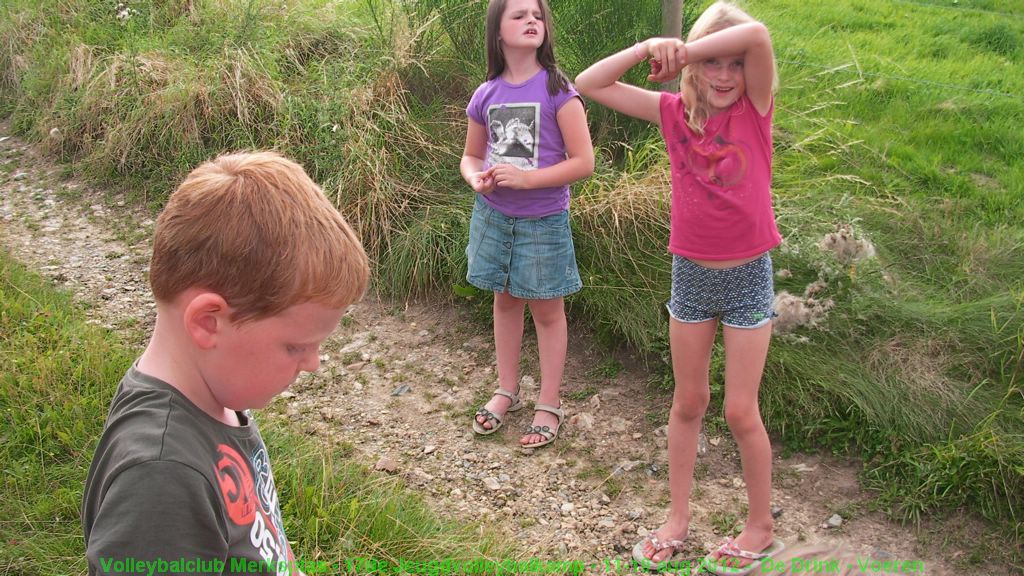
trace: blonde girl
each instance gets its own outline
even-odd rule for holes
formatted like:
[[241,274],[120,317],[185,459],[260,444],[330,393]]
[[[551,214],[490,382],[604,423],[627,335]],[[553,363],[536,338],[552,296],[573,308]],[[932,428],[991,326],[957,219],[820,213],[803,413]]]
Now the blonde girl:
[[[689,505],[699,430],[709,401],[709,369],[712,346],[721,322],[725,349],[725,417],[739,447],[749,503],[745,527],[736,539],[728,539],[705,558],[705,569],[717,574],[743,575],[760,567],[760,560],[782,550],[782,543],[774,538],[770,501],[772,450],[759,412],[758,392],[771,336],[773,289],[770,250],[781,242],[771,204],[772,117],[777,73],[768,29],[731,3],[718,2],[709,7],[694,24],[686,42],[673,38],[652,38],[629,47],[594,64],[577,77],[577,88],[583,95],[620,112],[658,124],[666,142],[671,168],[672,192],[669,250],[673,255],[671,298],[667,304],[670,314],[670,342],[675,388],[669,422],[669,485],[672,503],[665,523],[634,547],[634,558],[644,566],[656,567],[682,547],[691,523]],[[650,81],[665,82],[682,74],[680,94],[660,93],[619,82],[624,72],[650,58]]]

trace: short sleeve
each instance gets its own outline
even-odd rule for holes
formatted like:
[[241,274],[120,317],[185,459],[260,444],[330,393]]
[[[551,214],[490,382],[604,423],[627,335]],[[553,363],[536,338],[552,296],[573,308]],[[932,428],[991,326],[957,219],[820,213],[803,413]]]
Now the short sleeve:
[[684,106],[681,95],[662,91],[659,104],[662,132],[666,138],[672,136],[672,133],[679,124],[684,116]]
[[485,123],[484,119],[483,100],[484,87],[488,84],[484,83],[478,87],[472,96],[467,107],[466,112],[468,117],[479,124],[484,125]]
[[557,113],[565,103],[575,98],[580,98],[582,103],[582,100],[578,92],[573,84],[569,83],[567,90],[558,92],[553,98],[554,109]]
[[86,543],[86,553],[90,575],[135,573],[124,560],[153,562],[163,560],[169,562],[181,558],[209,560],[225,559],[227,555],[226,527],[217,511],[217,495],[207,479],[196,470],[177,462],[153,461],[136,465],[118,474],[104,495]]

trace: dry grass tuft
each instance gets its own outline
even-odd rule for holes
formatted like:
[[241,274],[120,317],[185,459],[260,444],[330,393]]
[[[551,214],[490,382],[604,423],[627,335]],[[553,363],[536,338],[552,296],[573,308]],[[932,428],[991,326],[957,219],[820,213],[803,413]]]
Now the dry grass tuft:
[[831,298],[823,299],[816,298],[828,285],[820,279],[807,286],[802,296],[796,296],[786,291],[782,291],[775,296],[773,307],[778,316],[773,321],[773,332],[777,334],[784,334],[792,331],[801,326],[816,328],[820,327],[827,317],[828,312],[836,305]]
[[253,134],[257,132],[263,127],[263,123],[274,118],[283,101],[282,89],[267,70],[259,55],[246,48],[226,48],[225,56],[221,63],[218,73],[221,83],[226,89],[229,96],[227,104],[226,117],[235,117],[248,133]]
[[282,51],[286,58],[287,63],[305,74],[308,63],[316,63],[321,64],[330,59],[354,60],[357,56],[361,47],[354,34],[348,30],[330,30],[315,33],[297,34],[289,38],[284,46]]
[[44,27],[39,16],[26,10],[12,14],[6,23],[0,25],[0,91],[7,92],[14,96],[18,95],[21,79],[30,66],[26,53],[44,34]]
[[933,339],[913,339],[901,336],[896,336],[880,343],[867,353],[865,360],[866,367],[881,381],[887,380],[897,382],[911,391],[913,396],[924,406],[940,406],[945,409],[959,410],[966,409],[963,386],[949,375],[954,366],[965,366],[971,359],[951,354],[957,348],[949,342]]
[[69,87],[73,90],[77,90],[85,86],[92,77],[95,71],[93,52],[92,48],[84,44],[80,43],[74,46],[71,51],[69,65],[70,70],[67,78]]
[[639,176],[623,173],[615,180],[605,183],[598,179],[590,193],[582,194],[573,200],[573,209],[580,232],[604,236],[612,235],[623,240],[641,240],[645,242],[667,243],[669,222],[669,202],[670,184],[668,171],[653,169],[650,173]]
[[103,68],[92,79],[81,103],[74,111],[73,119],[75,147],[108,163],[122,172],[142,168],[154,155],[168,160],[180,152],[184,144],[201,144],[203,131],[213,115],[210,93],[204,82],[198,79],[198,72],[181,61],[156,52],[149,52],[132,57],[120,54],[111,57]]
[[876,253],[874,245],[866,238],[855,232],[851,224],[841,224],[836,226],[836,230],[825,235],[820,243],[822,249],[833,252],[839,261],[845,264],[849,264],[856,261],[874,257]]
[[402,171],[403,165],[430,163],[440,166],[449,166],[455,154],[454,149],[437,143],[410,117],[409,104],[400,74],[393,70],[381,74],[367,89],[351,91],[351,111],[347,126],[349,135],[343,155],[345,164],[334,191],[337,205],[347,214],[350,222],[360,234],[372,257],[376,259],[389,250],[392,238],[419,209],[452,203],[449,196],[428,186],[426,175]]

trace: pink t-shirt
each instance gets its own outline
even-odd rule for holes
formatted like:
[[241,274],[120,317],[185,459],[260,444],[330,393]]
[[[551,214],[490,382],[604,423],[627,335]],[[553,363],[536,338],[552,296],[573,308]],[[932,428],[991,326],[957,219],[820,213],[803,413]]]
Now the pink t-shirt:
[[685,122],[683,102],[679,94],[662,93],[660,103],[662,129],[671,165],[672,196],[669,252],[685,257],[706,260],[726,260],[746,258],[766,252],[781,243],[772,208],[771,191],[772,136],[771,126],[774,103],[765,116],[761,116],[745,94],[727,110],[709,119],[703,136],[696,135]]

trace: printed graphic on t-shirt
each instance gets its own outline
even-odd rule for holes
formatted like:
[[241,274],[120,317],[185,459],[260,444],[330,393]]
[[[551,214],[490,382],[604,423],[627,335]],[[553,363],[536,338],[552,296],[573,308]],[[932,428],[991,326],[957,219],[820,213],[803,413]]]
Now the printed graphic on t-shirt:
[[748,161],[746,152],[740,146],[726,141],[720,136],[716,136],[707,143],[694,143],[687,158],[690,165],[695,174],[703,183],[723,187],[731,187],[742,181],[746,174]]
[[684,136],[674,145],[680,147],[677,157],[683,158],[686,164],[683,168],[689,170],[698,181],[708,190],[709,200],[716,191],[723,192],[722,188],[730,188],[743,181],[747,173],[749,155],[741,144],[727,142],[720,134],[706,141],[691,141]]
[[223,444],[218,447],[218,456],[215,466],[216,474],[229,518],[237,525],[247,525],[252,523],[257,508],[255,488],[250,468],[239,454],[231,447]]
[[488,131],[490,141],[488,165],[509,164],[524,170],[535,170],[538,166],[540,107],[539,103],[515,103],[490,106],[487,111]]
[[253,454],[251,460],[247,461],[230,446],[221,443],[218,447],[215,468],[222,495],[229,517],[236,525],[249,527],[249,542],[271,569],[278,569],[278,574],[288,574],[288,567],[295,561],[284,532],[276,490],[265,449],[261,447]]

